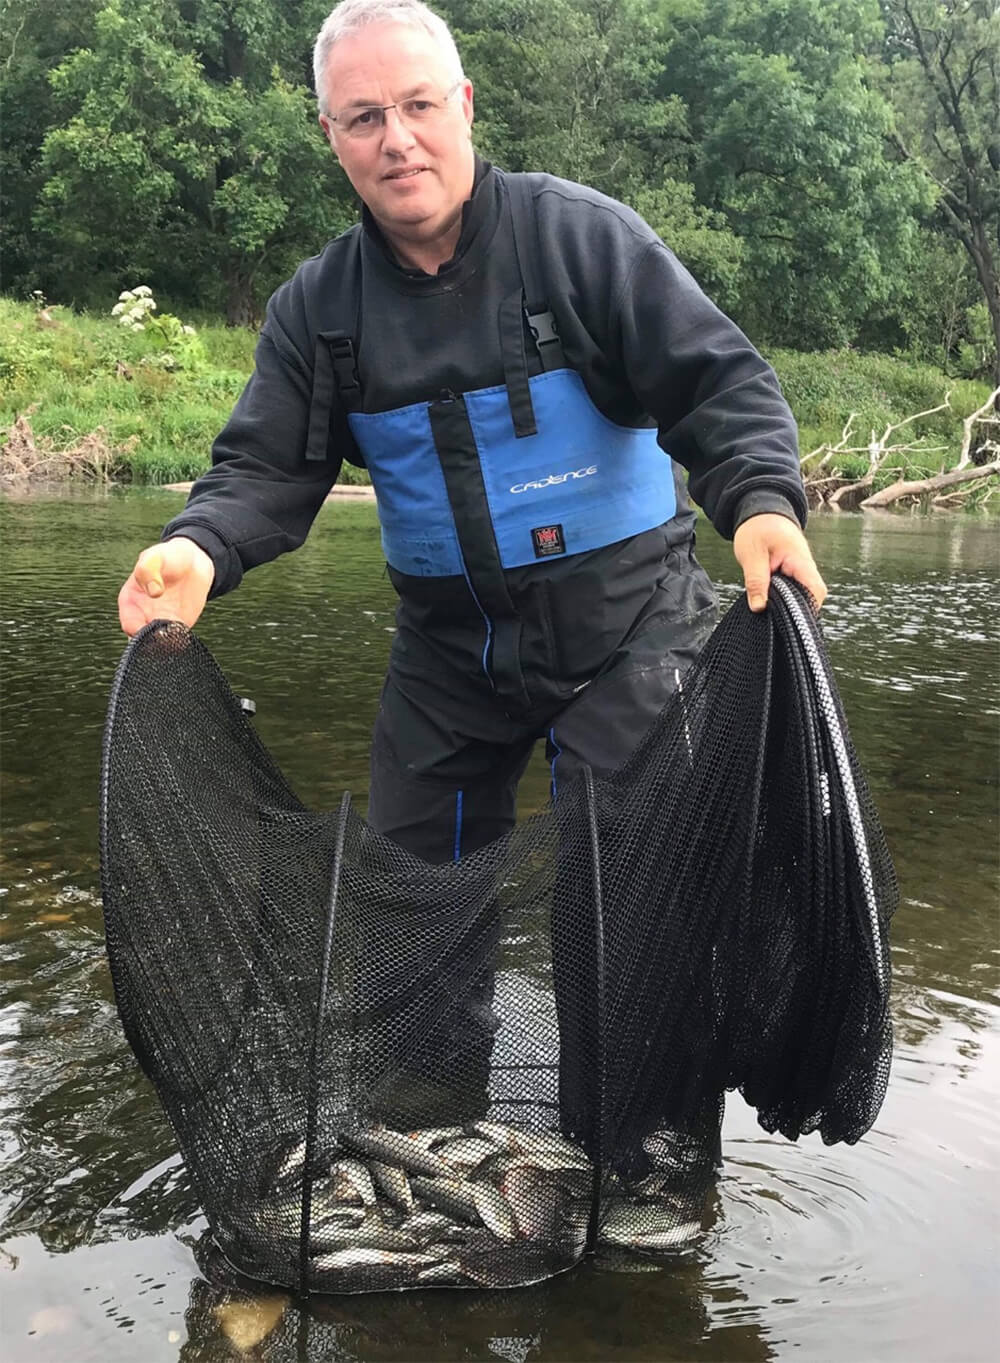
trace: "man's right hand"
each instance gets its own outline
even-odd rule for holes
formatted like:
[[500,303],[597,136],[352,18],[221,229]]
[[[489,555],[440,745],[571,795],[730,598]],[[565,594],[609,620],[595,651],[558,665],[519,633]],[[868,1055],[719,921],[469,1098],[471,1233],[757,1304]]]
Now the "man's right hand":
[[155,619],[177,620],[192,628],[203,610],[214,579],[214,566],[209,555],[190,539],[178,536],[147,548],[141,553],[131,574],[119,593],[118,602],[120,623],[125,633],[130,636]]

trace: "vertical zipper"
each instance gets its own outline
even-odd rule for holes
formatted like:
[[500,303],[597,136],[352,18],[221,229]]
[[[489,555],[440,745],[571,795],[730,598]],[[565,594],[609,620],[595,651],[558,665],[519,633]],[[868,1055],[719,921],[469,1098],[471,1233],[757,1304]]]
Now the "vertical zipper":
[[[483,607],[473,585],[459,537],[459,552],[464,576],[471,595],[483,619],[486,629],[486,634],[481,657],[482,669],[492,689],[496,691],[495,683],[489,667],[490,651],[493,640],[493,622]],[[446,386],[440,390],[439,398],[435,402],[428,404],[429,409],[461,403],[464,408],[464,399]]]

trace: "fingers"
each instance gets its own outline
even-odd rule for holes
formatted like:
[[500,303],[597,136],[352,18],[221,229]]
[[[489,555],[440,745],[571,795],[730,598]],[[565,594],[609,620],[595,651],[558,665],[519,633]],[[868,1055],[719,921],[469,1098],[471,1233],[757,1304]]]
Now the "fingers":
[[748,601],[751,611],[758,613],[766,608],[771,569],[770,556],[765,548],[759,551],[755,550],[742,565]]
[[815,604],[817,612],[820,610],[828,594],[828,589],[811,555],[810,553],[804,557],[799,557],[794,560],[789,559],[780,565],[780,570],[801,584],[809,593]]
[[142,552],[137,562],[133,573],[137,586],[153,599],[162,596],[164,590],[163,573],[163,555],[161,546],[157,545]]
[[129,637],[154,619],[177,620],[192,629],[203,610],[214,579],[214,567],[210,556],[196,544],[185,537],[175,537],[152,546],[141,553],[118,598],[119,618],[123,630]]
[[747,520],[737,529],[733,542],[734,552],[743,572],[749,607],[756,614],[766,607],[770,578],[773,572],[781,572],[797,581],[811,594],[818,610],[826,599],[827,587],[816,565],[805,537],[798,525],[786,517],[770,513],[762,513]]

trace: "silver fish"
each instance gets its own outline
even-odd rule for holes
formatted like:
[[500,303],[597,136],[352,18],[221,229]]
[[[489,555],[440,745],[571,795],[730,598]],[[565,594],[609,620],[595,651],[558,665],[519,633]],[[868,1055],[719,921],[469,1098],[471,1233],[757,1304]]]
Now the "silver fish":
[[512,1212],[519,1230],[528,1239],[542,1241],[556,1240],[560,1224],[559,1215],[563,1194],[550,1178],[527,1163],[522,1162],[515,1165],[505,1172],[500,1184],[500,1190]]
[[369,1166],[372,1178],[377,1187],[392,1204],[409,1214],[414,1211],[414,1199],[406,1173],[399,1167],[373,1160]]
[[341,1143],[356,1151],[383,1163],[402,1167],[406,1172],[434,1176],[448,1175],[452,1172],[442,1160],[428,1149],[424,1149],[406,1134],[384,1127],[363,1129],[352,1129],[340,1133]]
[[456,1139],[465,1135],[465,1129],[460,1126],[449,1126],[451,1127],[428,1128],[407,1133],[409,1137],[420,1149],[429,1149],[442,1142]]
[[444,1260],[420,1271],[417,1275],[417,1281],[431,1283],[460,1281],[465,1275],[460,1265],[452,1261]]
[[700,1221],[692,1220],[671,1227],[663,1211],[643,1203],[621,1202],[612,1206],[601,1219],[598,1239],[600,1243],[641,1250],[662,1250],[675,1248],[692,1240],[700,1233]]
[[363,1200],[360,1192],[353,1182],[343,1170],[339,1169],[324,1179],[318,1180],[313,1184],[311,1198],[313,1210],[320,1206],[341,1209],[350,1209],[362,1214]]
[[442,1178],[426,1178],[414,1176],[411,1180],[411,1186],[415,1195],[452,1216],[468,1221],[473,1224],[480,1224],[481,1220],[479,1209],[468,1185],[452,1177]]
[[513,1153],[518,1149],[517,1134],[513,1128],[502,1124],[486,1121],[477,1121],[471,1124],[471,1130],[477,1135],[491,1142],[499,1152]]
[[313,1213],[311,1220],[311,1227],[313,1231],[323,1230],[328,1228],[341,1229],[349,1229],[361,1226],[366,1221],[366,1210],[362,1207],[329,1207]]
[[418,1238],[404,1229],[395,1227],[384,1221],[380,1214],[369,1215],[360,1225],[349,1226],[330,1221],[312,1228],[311,1242],[313,1253],[355,1248],[367,1248],[388,1251],[418,1250],[420,1246]]
[[591,1170],[591,1162],[580,1148],[556,1133],[541,1131],[534,1129],[517,1129],[515,1137],[517,1150],[530,1158],[539,1167],[546,1167],[538,1163],[543,1159],[550,1161],[548,1167],[570,1168]]
[[476,1169],[484,1162],[498,1153],[493,1143],[480,1137],[463,1137],[440,1145],[436,1152],[446,1164],[463,1172],[470,1172]]
[[423,1244],[442,1243],[452,1240],[464,1238],[467,1228],[460,1225],[443,1213],[429,1210],[416,1211],[404,1221],[402,1228],[415,1237]]
[[592,1179],[593,1175],[592,1167],[589,1163],[585,1164],[568,1156],[545,1151],[520,1151],[514,1154],[500,1157],[497,1166],[501,1174],[518,1167],[530,1167],[542,1172],[558,1176],[573,1188]]
[[513,1211],[499,1190],[488,1182],[470,1182],[466,1185],[471,1192],[474,1203],[482,1221],[497,1238],[507,1242],[515,1240],[518,1234],[518,1228]]
[[260,1190],[263,1196],[275,1190],[278,1186],[300,1176],[305,1162],[306,1142],[295,1137],[289,1137],[278,1145],[263,1162],[263,1172],[260,1184]]
[[431,1254],[417,1252],[397,1252],[368,1247],[356,1247],[313,1256],[310,1261],[313,1268],[319,1271],[335,1271],[368,1266],[387,1266],[416,1269],[428,1268],[438,1261]]
[[339,1176],[347,1180],[356,1192],[365,1206],[370,1207],[377,1205],[377,1198],[371,1176],[367,1168],[361,1161],[354,1159],[343,1159],[335,1162],[331,1167],[331,1177],[335,1178]]

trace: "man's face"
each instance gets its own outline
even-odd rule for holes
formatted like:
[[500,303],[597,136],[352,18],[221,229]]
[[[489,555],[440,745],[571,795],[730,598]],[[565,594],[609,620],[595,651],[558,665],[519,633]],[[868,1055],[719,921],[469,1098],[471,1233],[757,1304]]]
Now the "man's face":
[[[470,136],[473,111],[471,83],[464,80],[456,87],[454,72],[430,35],[407,25],[374,23],[333,46],[326,72],[326,103],[337,122],[322,114],[319,121],[349,179],[387,236],[431,242],[453,230],[473,186],[474,165]],[[341,115],[361,106],[376,108],[424,96],[438,103],[451,93],[437,117],[408,126],[395,108],[385,112],[384,125],[371,136],[351,137],[343,130]]]

